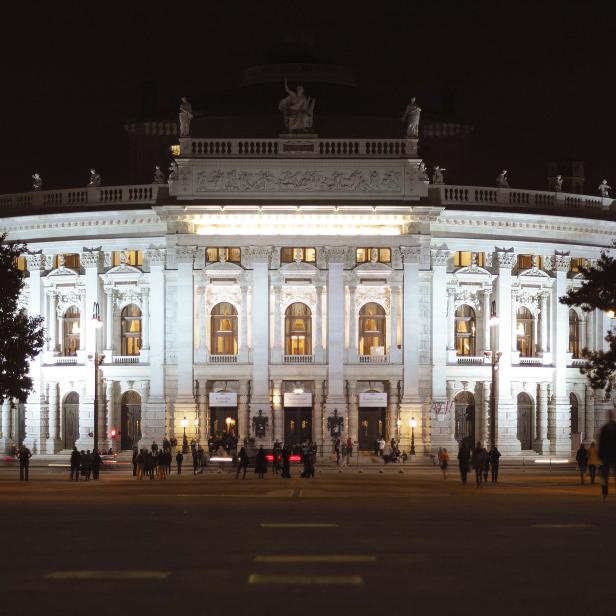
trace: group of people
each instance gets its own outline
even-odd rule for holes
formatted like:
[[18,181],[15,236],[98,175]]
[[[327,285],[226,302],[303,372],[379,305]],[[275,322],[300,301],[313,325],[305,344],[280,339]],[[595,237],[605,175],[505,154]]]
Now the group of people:
[[81,478],[88,480],[92,479],[97,480],[99,479],[100,470],[103,465],[103,460],[98,450],[79,450],[74,446],[70,459],[70,479],[77,481]]
[[[492,445],[489,451],[482,446],[481,442],[477,442],[474,448],[470,449],[465,439],[460,445],[457,458],[458,460],[461,479],[463,484],[467,484],[467,475],[472,466],[475,472],[476,484],[479,488],[488,481],[488,476],[491,472],[491,483],[498,483],[499,463],[501,454],[496,445]],[[441,449],[438,454],[439,463],[445,479],[449,460],[449,455],[446,449]]]
[[342,460],[342,466],[349,466],[353,453],[353,441],[351,437],[349,437],[342,442],[340,438],[336,438],[334,442],[334,453],[336,457],[336,464],[340,465]]

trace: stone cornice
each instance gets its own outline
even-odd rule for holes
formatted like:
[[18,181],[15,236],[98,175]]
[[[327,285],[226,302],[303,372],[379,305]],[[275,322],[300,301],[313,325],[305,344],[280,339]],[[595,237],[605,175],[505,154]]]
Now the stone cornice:
[[340,263],[344,264],[346,258],[347,252],[347,246],[324,246],[323,251],[327,264],[336,263]]
[[421,251],[421,246],[400,246],[400,250],[404,264],[418,264],[420,259]]

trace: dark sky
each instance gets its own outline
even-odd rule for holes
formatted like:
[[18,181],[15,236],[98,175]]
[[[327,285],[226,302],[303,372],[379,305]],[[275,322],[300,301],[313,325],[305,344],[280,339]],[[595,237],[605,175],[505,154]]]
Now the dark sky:
[[198,2],[19,2],[4,14],[0,47],[3,59],[3,87],[0,103],[3,142],[0,193],[29,189],[31,172],[39,170],[47,188],[84,185],[90,165],[98,168],[107,184],[121,183],[126,176],[124,122],[139,112],[141,83],[155,80],[162,98],[172,101],[182,95],[211,91],[236,85],[242,67],[265,62],[289,35],[302,40],[321,59],[352,66],[360,83],[387,92],[416,94],[424,108],[438,101],[441,84],[451,81],[457,88],[458,116],[477,125],[473,144],[480,164],[477,173],[467,183],[491,183],[501,165],[509,168],[512,186],[545,188],[546,161],[564,156],[586,161],[587,192],[593,192],[603,176],[616,186],[614,81],[616,53],[615,10],[608,1],[531,2],[405,1],[322,2],[202,0]]

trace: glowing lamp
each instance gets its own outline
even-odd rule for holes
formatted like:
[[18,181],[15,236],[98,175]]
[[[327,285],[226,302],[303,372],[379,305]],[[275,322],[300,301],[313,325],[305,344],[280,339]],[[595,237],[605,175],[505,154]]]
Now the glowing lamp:
[[413,429],[417,426],[417,422],[415,418],[411,418],[409,421],[409,426]]
[[185,416],[181,421],[181,427],[185,429],[188,425],[188,421]]

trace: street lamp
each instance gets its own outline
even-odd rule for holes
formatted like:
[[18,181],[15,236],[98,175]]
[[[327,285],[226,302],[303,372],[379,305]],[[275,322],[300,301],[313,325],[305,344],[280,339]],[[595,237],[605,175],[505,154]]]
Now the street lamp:
[[187,455],[188,451],[188,443],[186,433],[186,428],[188,425],[188,421],[186,417],[184,417],[181,421],[181,425],[183,429],[183,434],[182,453]]
[[94,406],[93,419],[94,423],[93,436],[93,451],[98,451],[99,431],[99,410],[98,387],[98,380],[99,367],[104,359],[104,355],[97,353],[97,339],[96,330],[100,329],[103,325],[100,315],[98,302],[93,302],[93,313],[89,322],[94,331],[94,354],[87,357],[93,361],[94,371]]
[[402,422],[400,418],[398,418],[396,422],[397,428],[397,438],[398,444],[400,441],[400,427]]
[[199,426],[199,418],[197,415],[194,420],[195,430],[197,443],[199,443],[200,439]]
[[411,438],[410,451],[410,455],[415,455],[415,449],[414,432],[415,426],[416,428],[417,422],[416,420],[413,416],[409,421],[409,425],[411,429]]

